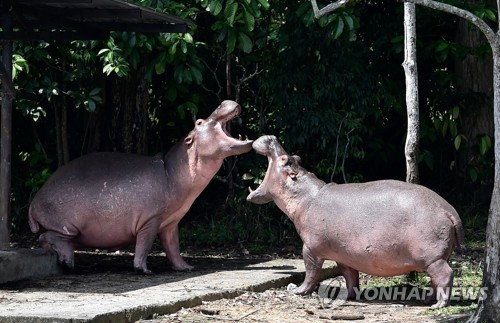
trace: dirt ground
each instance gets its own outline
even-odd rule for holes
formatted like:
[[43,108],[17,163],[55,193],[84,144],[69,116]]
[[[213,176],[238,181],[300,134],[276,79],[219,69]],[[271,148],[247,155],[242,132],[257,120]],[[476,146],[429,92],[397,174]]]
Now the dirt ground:
[[444,318],[427,313],[428,307],[418,303],[397,303],[351,302],[347,302],[340,306],[331,306],[323,303],[320,297],[315,293],[309,296],[299,296],[291,294],[284,289],[268,290],[262,293],[248,292],[234,299],[224,299],[206,303],[200,306],[192,308],[184,308],[176,313],[151,320],[140,321],[144,323],[177,322],[224,322],[228,321],[249,322],[308,322],[331,321],[336,320],[341,321],[378,322],[438,322]]
[[[466,320],[467,315],[461,314],[450,315],[447,311],[433,310],[419,301],[371,301],[365,300],[359,301],[333,302],[320,296],[317,292],[307,296],[298,296],[289,292],[284,287],[279,289],[272,289],[262,292],[245,292],[233,299],[225,299],[209,302],[205,302],[199,306],[191,308],[184,308],[177,312],[166,316],[158,316],[139,322],[143,323],[184,322],[226,322],[230,321],[243,322],[319,322],[336,321],[345,322],[349,321],[368,322],[461,322]],[[223,261],[227,257],[225,264],[229,267],[238,265],[238,258],[247,259],[254,257],[271,259],[276,258],[301,258],[300,249],[286,248],[270,250],[265,254],[252,255],[245,249],[236,247],[228,248],[199,250],[186,247],[184,255],[190,263],[199,268],[208,268]],[[97,272],[126,272],[131,271],[132,253],[128,252],[122,253],[124,257],[116,257],[117,253],[107,253],[103,251],[87,251],[78,255],[77,266],[74,273],[80,275]],[[35,239],[14,237],[12,246],[19,247],[29,247],[37,244]],[[150,269],[162,271],[165,265],[163,257],[151,257]],[[365,285],[376,278],[364,274],[361,278],[361,283]],[[469,301],[465,306],[472,311],[476,301]],[[473,257],[480,261],[482,254],[476,252]],[[465,256],[453,256],[452,261],[462,261],[457,258]]]
[[[272,289],[262,292],[246,292],[233,299],[225,299],[209,302],[204,302],[199,306],[191,308],[184,308],[176,313],[164,316],[160,316],[147,320],[139,321],[143,323],[189,322],[226,322],[230,321],[241,322],[324,322],[331,321],[348,322],[352,321],[367,322],[465,322],[474,309],[477,300],[452,302],[453,312],[446,309],[432,310],[420,301],[370,301],[366,300],[356,301],[335,301],[322,297],[316,291],[312,295],[304,296],[295,295],[287,291],[286,287],[276,289]],[[457,263],[469,261],[480,263],[482,258],[482,253],[477,250],[466,255],[453,255],[450,262]],[[378,278],[361,273],[360,280],[361,284],[365,286],[372,284]],[[267,256],[274,257],[286,257],[301,258],[300,252],[283,254],[284,250]],[[323,286],[332,282],[331,280],[322,282]],[[455,315],[449,313],[461,312]]]
[[349,321],[370,322],[465,322],[469,314],[460,314],[450,315],[431,310],[425,305],[419,302],[413,301],[406,302],[348,301],[339,306],[327,302],[316,293],[308,296],[300,296],[291,294],[284,288],[268,290],[260,293],[252,292],[247,292],[233,299],[223,299],[210,302],[206,302],[202,305],[191,308],[184,308],[176,313],[147,320],[139,321],[143,323],[185,322],[225,322],[229,321],[246,322],[321,322],[334,321],[345,322]]

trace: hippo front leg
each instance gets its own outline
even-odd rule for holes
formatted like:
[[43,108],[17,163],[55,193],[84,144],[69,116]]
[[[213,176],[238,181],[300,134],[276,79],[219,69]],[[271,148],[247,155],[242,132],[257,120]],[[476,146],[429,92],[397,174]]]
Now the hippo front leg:
[[178,223],[172,223],[162,230],[159,235],[160,236],[161,244],[168,258],[172,265],[172,269],[179,271],[189,271],[195,268],[194,267],[186,263],[182,258],[180,254],[179,240]]
[[304,282],[298,287],[288,285],[290,286],[286,289],[295,294],[304,295],[312,293],[316,288],[318,284],[320,279],[321,271],[324,259],[318,257],[313,254],[308,247],[304,243],[303,248],[303,256],[305,267],[306,273]]

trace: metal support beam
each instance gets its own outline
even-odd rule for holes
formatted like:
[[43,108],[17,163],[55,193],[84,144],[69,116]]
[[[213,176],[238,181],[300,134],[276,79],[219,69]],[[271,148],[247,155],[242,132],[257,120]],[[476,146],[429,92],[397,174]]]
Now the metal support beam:
[[[2,59],[3,69],[5,72],[5,77],[8,81],[2,83],[2,101],[0,127],[0,218],[0,250],[4,250],[9,249],[9,235],[10,213],[11,168],[11,146],[12,136],[11,132],[12,124],[12,97],[9,93],[9,84],[12,84],[12,40],[3,40]],[[12,22],[9,12],[5,12],[2,18],[2,27],[4,31],[12,31]]]

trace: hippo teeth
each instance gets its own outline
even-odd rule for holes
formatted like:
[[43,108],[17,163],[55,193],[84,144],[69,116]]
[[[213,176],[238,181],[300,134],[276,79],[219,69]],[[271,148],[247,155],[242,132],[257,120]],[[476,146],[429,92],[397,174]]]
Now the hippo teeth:
[[249,186],[248,185],[248,189],[251,194],[254,190]]
[[239,134],[238,138],[240,141],[243,140],[242,136],[243,135]]

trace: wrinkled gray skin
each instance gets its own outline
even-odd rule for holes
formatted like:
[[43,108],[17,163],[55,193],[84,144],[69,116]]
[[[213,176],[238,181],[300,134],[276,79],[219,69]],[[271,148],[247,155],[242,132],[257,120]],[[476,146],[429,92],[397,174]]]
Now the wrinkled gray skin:
[[225,157],[245,153],[251,150],[252,141],[232,138],[226,130],[226,123],[240,113],[241,108],[235,101],[225,101],[206,119],[196,120],[194,129],[163,157],[159,155],[152,157],[120,153],[96,153],[87,155],[77,159],[56,171],[40,190],[31,203],[29,213],[29,221],[32,232],[39,232],[39,225],[48,230],[40,236],[39,241],[43,248],[57,251],[59,261],[73,268],[74,264],[74,249],[86,247],[115,250],[135,243],[134,266],[136,270],[147,274],[151,273],[146,264],[146,259],[156,236],[159,235],[162,245],[174,270],[190,270],[194,267],[187,264],[180,255],[179,244],[178,223],[221,166]]
[[260,186],[248,195],[247,200],[254,203],[261,204],[273,201],[293,222],[303,242],[303,254],[306,270],[305,281],[292,292],[299,294],[309,294],[315,289],[319,281],[321,268],[325,259],[336,261],[346,281],[349,299],[355,296],[354,287],[359,288],[359,272],[380,276],[392,276],[404,274],[413,271],[425,271],[430,276],[433,293],[426,299],[426,303],[431,304],[437,299],[437,303],[432,307],[443,307],[449,303],[449,294],[435,293],[437,287],[452,287],[453,273],[447,262],[454,248],[459,247],[463,241],[461,220],[452,206],[434,192],[422,186],[391,180],[376,181],[358,184],[327,184],[300,166],[300,157],[291,156],[283,149],[274,136],[262,136],[253,143],[253,148],[259,153],[268,157],[269,165],[264,179]]

